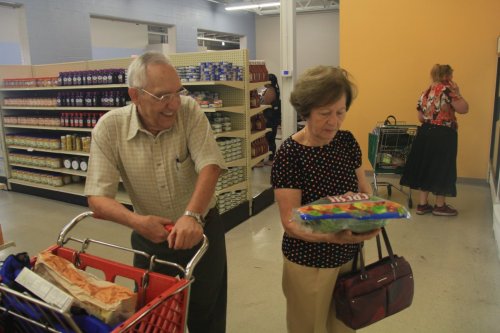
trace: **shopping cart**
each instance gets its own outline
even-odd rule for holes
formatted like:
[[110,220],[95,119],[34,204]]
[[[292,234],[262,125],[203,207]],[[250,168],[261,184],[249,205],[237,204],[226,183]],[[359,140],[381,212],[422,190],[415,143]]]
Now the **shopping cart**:
[[[373,179],[374,194],[378,195],[379,186],[386,186],[388,196],[392,195],[392,187],[399,191],[403,194],[408,197],[408,207],[412,208],[413,204],[411,196],[411,188],[406,193],[400,185],[395,185],[387,181],[378,181],[377,176],[382,175],[395,174],[402,175],[407,159],[410,152],[412,143],[415,137],[417,130],[417,125],[406,125],[402,122],[397,122],[393,116],[389,116],[385,122],[377,124],[372,133],[369,133],[368,157],[373,169]],[[394,118],[393,122],[388,121],[389,118]]]
[[[58,237],[57,244],[47,249],[54,254],[73,262],[75,266],[83,270],[90,268],[103,272],[106,280],[114,282],[117,277],[122,277],[133,281],[137,287],[138,301],[135,314],[127,320],[115,328],[111,332],[116,333],[133,332],[178,333],[186,331],[186,324],[190,286],[194,279],[192,274],[195,267],[208,248],[208,240],[205,235],[199,249],[185,268],[175,263],[161,260],[144,252],[88,238],[80,239],[68,236],[71,229],[84,218],[92,216],[92,212],[84,212],[76,217],[63,228]],[[29,295],[18,292],[2,284],[0,288],[0,310],[5,323],[9,323],[9,330],[4,333],[17,332],[34,332],[83,333],[87,331],[79,326],[74,316]],[[94,243],[147,257],[150,261],[149,270],[145,270],[85,253],[90,243]],[[172,266],[178,269],[182,276],[178,278],[152,272],[155,265],[165,265]],[[69,248],[65,246],[70,240],[81,244],[81,249],[77,250]],[[36,261],[35,257],[32,262]]]

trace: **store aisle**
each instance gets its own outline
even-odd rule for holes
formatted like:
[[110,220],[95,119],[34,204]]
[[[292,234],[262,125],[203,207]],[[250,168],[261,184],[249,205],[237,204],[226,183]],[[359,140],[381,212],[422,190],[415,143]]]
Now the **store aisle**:
[[[500,310],[500,264],[492,231],[492,219],[490,191],[486,184],[461,184],[458,189],[459,197],[449,202],[459,210],[460,214],[457,218],[414,215],[410,221],[391,222],[388,231],[396,253],[404,256],[412,264],[415,278],[415,297],[412,307],[375,325],[359,331],[369,333],[415,333],[500,332],[498,317]],[[226,234],[229,265],[229,290],[228,333],[265,332],[285,332],[284,313],[285,307],[281,289],[281,259],[280,242],[282,233],[276,205],[272,205],[258,215],[251,218]],[[62,226],[86,208],[37,197],[4,191],[0,191],[0,218],[5,240],[14,240],[18,246],[2,251],[1,256],[26,250],[32,256],[54,243]],[[88,221],[75,229],[75,235],[107,240],[127,247],[129,240],[129,231],[119,225],[97,221]],[[128,256],[95,246],[92,251],[101,256],[110,255],[112,259],[129,260]],[[374,242],[367,245],[368,259],[374,258]],[[405,202],[405,197],[393,190],[393,200]]]

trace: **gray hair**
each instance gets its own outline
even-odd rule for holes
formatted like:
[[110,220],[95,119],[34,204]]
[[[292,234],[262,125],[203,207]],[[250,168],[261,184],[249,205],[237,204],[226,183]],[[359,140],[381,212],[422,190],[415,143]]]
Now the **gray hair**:
[[171,62],[163,53],[151,51],[149,51],[134,59],[131,63],[128,68],[128,87],[135,88],[144,88],[147,83],[147,66],[151,64],[161,64],[172,65]]

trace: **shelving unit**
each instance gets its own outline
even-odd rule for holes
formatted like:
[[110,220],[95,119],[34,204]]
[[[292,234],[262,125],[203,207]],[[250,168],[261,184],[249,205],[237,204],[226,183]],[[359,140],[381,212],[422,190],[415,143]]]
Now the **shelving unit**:
[[269,154],[264,154],[255,158],[251,158],[251,142],[264,136],[267,130],[252,133],[250,118],[269,107],[264,105],[254,109],[250,109],[250,91],[265,85],[267,82],[249,83],[249,63],[247,50],[230,50],[232,51],[186,53],[169,55],[175,67],[184,66],[196,66],[203,62],[230,62],[234,65],[243,67],[243,81],[210,81],[184,82],[183,84],[189,91],[208,91],[218,93],[223,103],[222,107],[201,109],[206,113],[219,112],[231,118],[232,130],[214,134],[217,140],[238,138],[242,140],[242,153],[243,157],[232,161],[225,161],[229,168],[244,167],[244,177],[237,183],[215,192],[219,198],[223,195],[232,194],[236,196],[243,191],[246,191],[244,199],[227,212],[220,208],[227,230],[254,214],[254,204],[259,198],[252,198],[252,167],[266,158]]
[[[265,105],[250,109],[250,91],[258,88],[270,82],[249,82],[248,50],[233,50],[207,53],[203,52],[175,54],[169,56],[174,66],[194,66],[204,62],[230,62],[243,68],[243,81],[210,81],[182,82],[189,91],[209,91],[218,93],[223,103],[223,107],[201,108],[208,115],[217,112],[230,118],[232,130],[214,134],[217,141],[236,139],[241,142],[240,157],[225,162],[229,168],[242,168],[243,176],[237,183],[227,182],[222,178],[216,192],[218,197],[238,197],[237,201],[231,200],[232,205],[230,209],[222,206],[223,216],[227,216],[226,228],[227,230],[245,220],[254,213],[253,204],[258,198],[252,198],[252,167],[267,157],[269,153],[252,158],[250,145],[252,141],[265,136],[268,129],[252,132],[250,118],[269,107]],[[11,144],[2,151],[7,161],[6,176],[9,188],[21,192],[50,197],[56,199],[85,205],[86,201],[83,195],[83,184],[69,184],[59,187],[55,187],[12,178],[10,174],[11,168],[20,168],[44,171],[83,177],[87,176],[84,171],[61,168],[57,169],[16,163],[8,163],[8,152],[45,153],[55,156],[89,157],[89,152],[59,150],[31,147]],[[23,133],[64,134],[90,135],[92,128],[11,124],[4,124],[2,117],[28,114],[43,115],[50,117],[58,116],[64,112],[106,112],[114,108],[112,107],[26,106],[1,106],[1,130],[6,134],[19,132]],[[59,72],[78,71],[111,68],[127,68],[131,59],[115,59],[114,60],[92,61],[47,65],[25,66],[0,66],[0,81],[6,78],[24,77],[25,78],[58,76]],[[0,88],[0,105],[4,105],[3,98],[39,96],[54,96],[57,92],[115,90],[124,90],[128,87],[124,84],[108,84],[104,85],[37,87],[29,88]],[[122,190],[117,198],[121,203],[130,204],[130,200]]]
[[[89,153],[84,151],[55,149],[50,149],[32,146],[13,144],[5,145],[5,135],[16,133],[23,135],[30,135],[36,137],[71,135],[91,137],[92,128],[86,127],[49,126],[20,124],[8,124],[3,121],[5,116],[60,118],[62,113],[75,113],[95,115],[106,112],[116,107],[102,106],[21,106],[5,105],[4,98],[53,98],[59,93],[77,93],[111,91],[120,91],[126,94],[127,84],[99,84],[97,85],[53,86],[34,87],[4,87],[0,88],[1,119],[3,134],[1,139],[3,143],[3,156],[7,161],[6,176],[8,188],[15,191],[42,196],[67,202],[86,205],[86,199],[83,194],[86,171],[63,168],[52,168],[48,166],[9,162],[9,153],[18,153],[35,156],[46,155],[50,157],[73,158],[85,159],[89,157]],[[115,59],[117,60],[90,61],[45,65],[21,66],[0,66],[0,80],[11,78],[57,77],[60,72],[96,70],[111,68],[127,68],[131,59]],[[79,176],[81,181],[59,186],[12,178],[12,172],[14,168],[19,170],[45,172],[49,174]],[[132,205],[125,191],[121,188],[117,196],[118,201],[127,205]]]

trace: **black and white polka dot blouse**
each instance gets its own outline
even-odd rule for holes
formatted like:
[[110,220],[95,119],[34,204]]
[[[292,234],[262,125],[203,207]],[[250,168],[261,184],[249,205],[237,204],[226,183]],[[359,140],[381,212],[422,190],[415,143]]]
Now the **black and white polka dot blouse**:
[[[360,147],[350,131],[339,131],[331,142],[325,146],[317,147],[304,146],[290,138],[286,139],[277,152],[271,174],[271,181],[273,188],[289,188],[302,190],[301,204],[305,205],[328,195],[340,195],[349,191],[358,192],[358,185],[355,170],[361,166],[362,158]],[[309,242],[291,237],[285,233],[283,237],[282,250],[285,257],[292,262],[306,266],[320,268],[331,268],[340,266],[352,259],[357,249],[357,244],[348,244],[342,245],[338,244]]]

